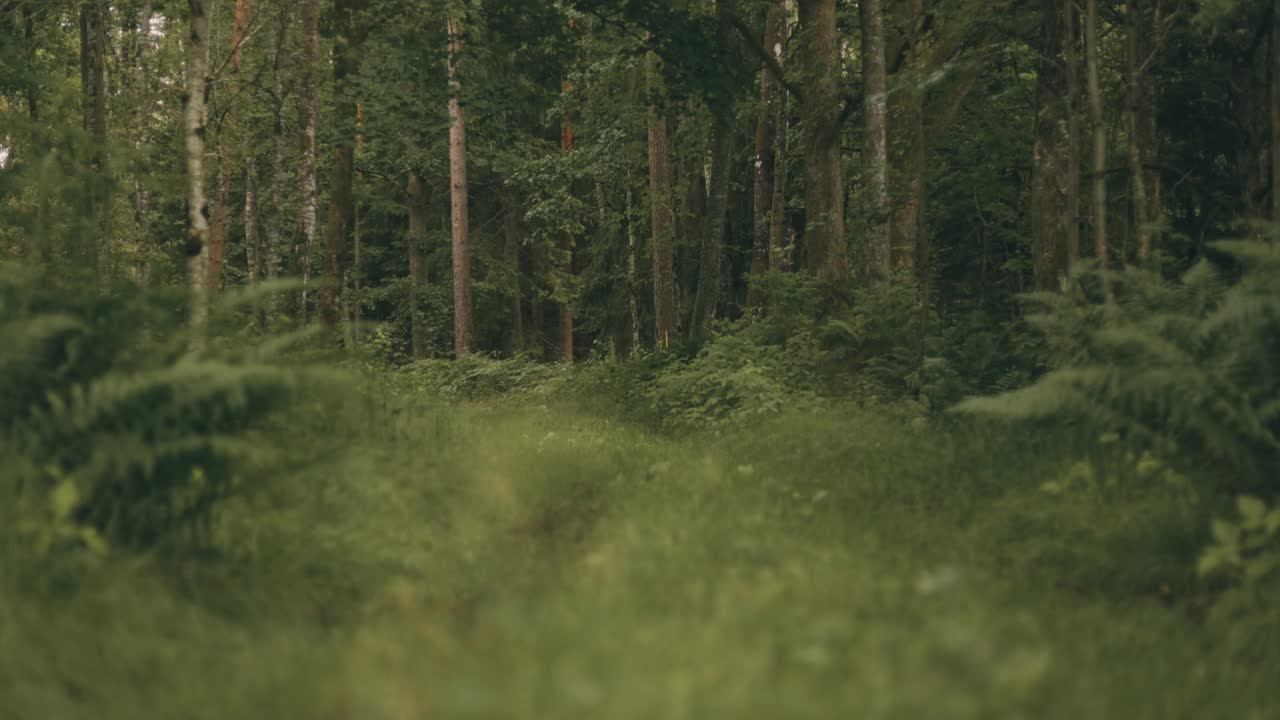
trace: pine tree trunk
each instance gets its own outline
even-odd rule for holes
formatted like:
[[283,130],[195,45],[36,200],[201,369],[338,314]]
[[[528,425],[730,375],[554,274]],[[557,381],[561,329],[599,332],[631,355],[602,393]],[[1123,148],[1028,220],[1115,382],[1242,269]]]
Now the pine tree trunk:
[[190,26],[186,44],[185,73],[185,102],[183,120],[183,129],[187,179],[188,236],[187,251],[190,259],[188,269],[191,292],[190,321],[194,350],[202,347],[208,318],[207,269],[207,242],[208,236],[207,211],[204,190],[204,131],[206,94],[208,90],[209,22],[205,0],[188,0],[190,15]]
[[459,359],[468,355],[474,350],[474,329],[471,290],[471,263],[470,259],[465,111],[460,101],[461,86],[457,70],[458,58],[462,50],[462,41],[456,21],[449,19],[447,27],[450,41],[448,70],[450,90],[449,108],[450,126],[451,221],[452,229],[452,259],[455,331],[455,354]]
[[843,295],[847,290],[849,271],[845,237],[844,204],[845,200],[841,160],[838,83],[839,69],[836,0],[799,0],[800,38],[800,59],[808,80],[805,87],[801,113],[804,120],[806,143],[805,161],[806,265],[828,293]]
[[1037,68],[1036,107],[1032,186],[1034,238],[1033,265],[1036,288],[1048,291],[1061,290],[1065,285],[1078,248],[1078,233],[1075,214],[1078,191],[1078,167],[1075,152],[1071,73],[1074,62],[1074,21],[1071,0],[1041,0],[1040,55]]
[[888,195],[887,120],[887,84],[885,58],[884,26],[880,0],[860,0],[859,5],[861,18],[862,60],[864,87],[864,111],[865,121],[863,159],[868,179],[869,206],[872,216],[867,235],[867,277],[872,288],[885,288],[891,277],[891,218]]
[[[769,69],[761,69],[759,74],[761,106],[756,125],[753,194],[753,234],[752,253],[747,300],[748,307],[758,307],[762,301],[759,285],[763,275],[770,269],[772,208],[777,156],[776,151],[780,132],[785,133],[785,127],[779,128],[779,120],[786,120],[780,109],[785,100],[784,91],[778,78]],[[774,0],[768,11],[764,41],[765,50],[773,54],[775,59],[781,67],[786,59],[784,46],[788,21],[783,0]]]
[[[231,164],[225,148],[221,131],[215,141],[217,145],[217,182],[210,222],[211,224],[208,245],[207,275],[205,279],[206,287],[210,296],[216,296],[220,288],[229,226],[229,207],[231,184]],[[224,117],[223,124],[230,118],[230,112]]]
[[[674,231],[675,221],[672,204],[671,173],[667,121],[656,106],[650,106],[648,118],[648,148],[650,181],[653,279],[655,326],[655,345],[660,348],[669,348],[676,337],[676,307],[674,265]],[[659,62],[655,55],[649,55],[648,70],[651,93],[660,91],[661,84]]]
[[1110,256],[1107,227],[1107,191],[1106,184],[1107,162],[1107,140],[1099,75],[1098,40],[1098,17],[1097,0],[1086,0],[1086,53],[1087,83],[1093,138],[1093,171],[1091,180],[1092,190],[1094,245],[1095,256],[1101,269],[1107,268]]
[[303,285],[299,298],[298,318],[300,326],[307,323],[309,310],[309,291],[307,286],[312,276],[312,260],[316,247],[318,217],[317,156],[317,93],[316,74],[319,64],[320,47],[318,23],[319,15],[319,0],[302,0],[303,42],[299,120],[301,154],[299,171],[300,185],[299,237],[294,248]]

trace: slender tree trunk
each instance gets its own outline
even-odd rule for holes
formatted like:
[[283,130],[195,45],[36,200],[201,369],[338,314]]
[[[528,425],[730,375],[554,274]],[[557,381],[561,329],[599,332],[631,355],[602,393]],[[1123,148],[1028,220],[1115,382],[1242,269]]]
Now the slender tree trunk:
[[635,231],[634,200],[631,179],[628,173],[626,195],[627,253],[628,306],[631,332],[631,352],[633,353],[640,348],[641,336],[637,287],[638,283],[637,266],[637,240]]
[[865,123],[863,161],[867,169],[870,210],[872,217],[867,236],[867,276],[872,288],[885,288],[891,277],[891,218],[888,195],[887,120],[887,89],[884,26],[880,0],[860,0]]
[[799,0],[800,40],[800,58],[807,77],[802,104],[806,140],[805,177],[806,234],[805,239],[806,265],[828,293],[843,295],[847,289],[849,274],[844,227],[844,206],[845,198],[841,161],[838,80],[839,68],[836,0]]
[[[667,121],[657,107],[650,105],[648,119],[648,148],[650,181],[653,279],[655,324],[655,345],[660,348],[669,348],[676,335],[676,307],[674,265],[674,232],[675,220],[672,206],[671,173]],[[651,54],[648,60],[648,71],[651,93],[660,92],[661,82],[659,62],[656,56]]]
[[107,157],[106,9],[103,0],[81,0],[79,14],[83,125],[85,132],[93,138],[91,161],[93,171],[90,175],[85,218],[93,218],[93,231],[84,240],[85,265],[97,269],[101,278],[103,271],[101,264],[101,242],[110,235],[107,226],[109,216],[103,177],[106,173]]
[[702,233],[702,250],[699,268],[699,278],[695,299],[690,332],[695,339],[705,339],[721,295],[725,229],[728,206],[730,163],[732,152],[733,128],[730,120],[717,114],[713,131],[710,197]]
[[1128,99],[1128,111],[1126,115],[1128,138],[1127,146],[1133,198],[1131,203],[1137,239],[1137,258],[1140,263],[1146,263],[1151,254],[1152,244],[1150,225],[1152,221],[1148,214],[1144,144],[1142,138],[1144,107],[1144,36],[1150,29],[1144,21],[1144,13],[1138,4],[1144,0],[1126,0],[1126,17],[1128,24],[1126,42],[1126,80]]
[[188,270],[191,290],[190,320],[194,350],[202,347],[208,319],[207,269],[207,250],[208,228],[206,217],[207,210],[204,192],[204,133],[205,111],[208,88],[209,22],[205,0],[188,0],[190,19],[190,31],[186,40],[185,77],[185,101],[183,121],[187,182],[188,234],[187,251],[190,258]]
[[1070,0],[1041,0],[1041,21],[1036,96],[1037,113],[1035,127],[1032,188],[1034,236],[1033,263],[1036,287],[1041,290],[1055,291],[1064,288],[1078,248],[1078,239],[1074,197],[1078,194],[1077,164],[1074,158],[1072,85],[1069,79],[1074,58],[1072,49],[1074,20]]
[[[559,335],[561,360],[571,366],[574,361],[574,326],[573,307],[570,297],[561,297],[559,304]],[[561,233],[561,244],[562,264],[560,268],[561,283],[573,276],[573,256],[575,240],[572,234],[566,231]],[[571,118],[567,115],[562,120],[562,131],[561,150],[567,155],[574,151],[574,129]],[[566,82],[563,89],[566,95],[573,90],[572,84]]]
[[1087,83],[1093,138],[1093,171],[1091,180],[1093,209],[1094,251],[1100,268],[1107,268],[1110,256],[1107,227],[1107,191],[1106,184],[1107,162],[1107,138],[1099,76],[1098,37],[1098,17],[1097,0],[1086,0],[1086,53]]
[[319,14],[319,0],[302,0],[303,40],[299,118],[301,154],[299,171],[300,181],[300,205],[299,218],[300,236],[295,245],[294,254],[298,261],[303,287],[300,293],[298,317],[300,326],[307,323],[309,308],[309,284],[312,274],[312,261],[316,245],[318,217],[317,156],[317,97],[316,74],[319,63],[320,48],[318,22]]
[[[221,130],[215,140],[217,147],[217,182],[211,214],[208,247],[207,275],[205,281],[207,290],[211,296],[215,296],[220,288],[223,269],[223,262],[229,229],[229,205],[231,185],[231,164],[224,147],[224,141]],[[223,122],[230,117],[228,113]]]
[[[284,4],[279,15],[279,27],[273,64],[273,97],[271,183],[268,194],[269,207],[266,231],[266,246],[262,261],[266,280],[271,283],[278,279],[282,251],[281,240],[283,221],[283,194],[285,177],[286,139],[284,120],[284,105],[286,97],[285,79],[283,70],[284,56],[287,49],[292,16],[290,4]],[[276,326],[279,307],[273,295],[267,306],[267,323],[272,329]]]
[[422,321],[420,310],[420,293],[426,282],[426,259],[424,246],[427,229],[427,197],[425,188],[416,172],[410,171],[408,177],[408,248],[411,288],[408,303],[411,322],[412,356],[415,361],[426,359],[428,352],[426,333]]
[[774,145],[774,174],[769,222],[769,268],[785,272],[791,271],[793,264],[794,243],[789,241],[786,195],[790,157],[788,144],[789,98],[784,94],[778,108],[778,124],[779,130]]
[[922,200],[927,149],[923,141],[924,102],[921,41],[919,31],[924,12],[922,0],[913,0],[896,8],[904,30],[907,56],[901,74],[906,78],[897,91],[890,114],[896,121],[888,129],[891,140],[890,151],[890,178],[892,189],[893,214],[891,224],[892,265],[908,283],[917,275],[920,227],[924,208]]
[[36,54],[35,23],[32,5],[35,0],[27,0],[22,5],[22,21],[26,69],[28,74],[26,92],[26,96],[29,118],[34,123],[39,120],[39,95],[40,83],[36,76]]
[[[779,129],[779,120],[786,120],[780,109],[786,99],[780,81],[770,70],[762,68],[759,73],[761,108],[756,122],[753,194],[753,244],[747,300],[748,307],[758,307],[762,301],[759,284],[762,277],[770,268],[772,207],[777,157],[776,149],[779,132],[785,133],[785,127]],[[768,11],[764,41],[765,49],[773,54],[780,67],[785,61],[785,43],[788,20],[783,0],[774,0]]]
[[460,100],[461,87],[457,70],[458,57],[462,50],[462,41],[456,21],[449,19],[447,28],[450,40],[448,70],[450,90],[449,108],[450,126],[450,154],[453,280],[455,329],[455,354],[459,358],[469,355],[474,350],[474,331],[471,289],[471,265],[470,256],[465,112]]
[[1271,131],[1271,221],[1280,227],[1280,0],[1272,0],[1272,10],[1270,119]]
[[261,249],[258,229],[258,182],[257,169],[251,149],[246,141],[245,154],[245,190],[243,214],[245,251],[246,257],[246,281],[249,286],[255,286],[260,277],[261,269]]
[[357,119],[357,107],[350,82],[359,65],[359,54],[364,32],[359,26],[357,15],[363,7],[363,0],[336,0],[336,32],[333,57],[333,70],[337,112],[335,125],[339,130],[334,150],[334,159],[329,184],[330,196],[326,228],[327,262],[327,284],[321,295],[321,317],[329,327],[336,328],[343,316],[342,294],[346,283],[355,222],[354,179],[354,152],[355,132],[353,126]]

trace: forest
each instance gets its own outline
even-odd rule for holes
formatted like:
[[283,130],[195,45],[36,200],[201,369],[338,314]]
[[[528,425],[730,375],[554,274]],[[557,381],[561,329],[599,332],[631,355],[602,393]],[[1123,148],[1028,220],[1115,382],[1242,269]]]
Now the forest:
[[562,718],[1173,719],[1277,717],[1280,684],[1280,0],[0,0],[0,720]]

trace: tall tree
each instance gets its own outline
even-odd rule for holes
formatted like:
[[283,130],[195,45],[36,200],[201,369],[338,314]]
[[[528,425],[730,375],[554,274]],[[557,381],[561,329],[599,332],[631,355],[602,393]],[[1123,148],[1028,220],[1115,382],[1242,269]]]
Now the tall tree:
[[408,174],[407,200],[408,208],[408,249],[410,273],[410,282],[409,309],[411,328],[411,347],[413,360],[424,360],[428,353],[426,334],[419,309],[420,305],[420,293],[426,282],[426,259],[424,246],[427,229],[427,196],[425,187],[417,173],[411,170]]
[[1158,8],[1159,0],[1126,0],[1126,68],[1128,157],[1132,191],[1132,210],[1137,239],[1137,257],[1140,263],[1148,261],[1158,241],[1155,225],[1159,223],[1161,212],[1161,177],[1156,167],[1158,160],[1158,146],[1156,132],[1156,86],[1153,79],[1160,41],[1161,25]]
[[805,138],[805,195],[806,229],[805,242],[806,264],[810,271],[829,292],[842,293],[846,290],[849,272],[844,229],[844,187],[841,169],[840,116],[838,87],[839,67],[836,0],[799,0],[800,42],[800,58],[806,78],[801,105]]
[[208,316],[208,294],[207,289],[208,255],[207,242],[208,236],[207,209],[204,191],[204,131],[208,85],[209,31],[209,18],[205,0],[188,0],[189,18],[189,34],[186,45],[183,129],[187,179],[188,240],[187,244],[189,281],[191,290],[190,321],[195,346],[200,348],[206,328]]
[[708,204],[701,232],[702,240],[698,282],[689,333],[696,339],[704,339],[720,298],[722,281],[722,267],[724,251],[724,239],[728,207],[730,164],[734,131],[731,122],[724,114],[729,110],[724,109],[715,113],[712,143],[712,158]]
[[333,58],[334,91],[337,98],[335,126],[338,130],[334,148],[334,157],[329,186],[330,197],[326,228],[327,262],[327,283],[321,297],[321,315],[327,326],[336,327],[342,315],[342,296],[345,283],[352,237],[355,230],[354,163],[357,110],[354,84],[365,34],[361,12],[366,6],[368,0],[335,0],[335,32]]
[[1271,102],[1270,113],[1271,135],[1271,197],[1272,201],[1271,221],[1280,227],[1280,0],[1273,0],[1271,6],[1272,21],[1271,38]]
[[655,325],[655,342],[658,348],[668,348],[676,337],[676,293],[674,269],[674,244],[675,222],[672,199],[670,154],[667,118],[657,106],[655,99],[661,92],[660,62],[655,54],[650,54],[647,61],[647,73],[651,98],[648,114],[648,153],[649,163],[654,305]]
[[[753,185],[753,233],[752,258],[747,299],[748,306],[755,307],[762,302],[759,285],[763,274],[770,269],[770,258],[774,250],[770,241],[774,185],[777,174],[777,148],[780,133],[785,134],[785,116],[782,110],[786,99],[780,78],[762,62],[759,78],[761,103],[756,122]],[[773,0],[767,11],[764,45],[766,52],[772,53],[780,68],[784,65],[788,18],[788,8],[785,0]]]
[[[272,143],[271,182],[268,197],[269,205],[266,230],[267,240],[262,263],[265,269],[265,276],[268,281],[275,281],[278,277],[282,256],[283,198],[286,176],[286,139],[284,113],[287,96],[284,65],[292,24],[292,3],[283,3],[279,11],[276,44],[272,62],[272,72],[273,88],[271,98]],[[268,324],[274,326],[277,320],[278,308],[274,299],[268,307]]]
[[471,275],[465,110],[461,102],[461,84],[458,73],[458,61],[463,48],[461,35],[456,21],[451,18],[446,22],[449,39],[448,66],[449,92],[452,259],[454,302],[455,355],[460,358],[468,355],[474,350],[474,324],[471,291]]
[[887,115],[887,89],[884,24],[880,0],[860,0],[863,81],[864,85],[864,120],[865,124],[863,158],[868,184],[869,203],[872,216],[867,238],[867,277],[872,287],[884,287],[891,277],[890,216],[888,193]]
[[1092,127],[1093,151],[1091,178],[1094,244],[1095,256],[1100,267],[1106,269],[1109,259],[1109,248],[1107,232],[1107,189],[1106,184],[1107,162],[1107,140],[1103,101],[1099,75],[1099,29],[1097,0],[1086,0],[1085,25],[1087,87]]
[[1039,289],[1054,291],[1062,288],[1078,253],[1078,230],[1076,214],[1079,177],[1075,155],[1073,87],[1070,78],[1075,60],[1073,52],[1075,19],[1072,0],[1040,0],[1039,58],[1037,63],[1036,110],[1032,175],[1033,261],[1035,284]]
[[[564,363],[572,365],[574,361],[574,326],[573,307],[571,298],[564,296],[559,301],[559,338],[561,359]],[[562,264],[560,268],[560,282],[566,282],[573,274],[574,236],[567,229],[561,232],[561,242]],[[571,116],[567,112],[562,121],[561,134],[561,151],[567,155],[574,151],[574,128]],[[572,83],[565,81],[563,89],[566,96],[574,90]]]

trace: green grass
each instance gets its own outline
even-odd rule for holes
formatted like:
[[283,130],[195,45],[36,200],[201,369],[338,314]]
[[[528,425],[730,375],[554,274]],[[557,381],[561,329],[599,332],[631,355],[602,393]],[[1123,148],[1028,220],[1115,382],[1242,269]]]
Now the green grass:
[[[1231,633],[1198,618],[1193,556],[1205,540],[1205,505],[1217,501],[1145,482],[1082,439],[1056,432],[914,422],[883,412],[849,410],[780,418],[713,434],[659,435],[626,423],[534,401],[440,406],[424,392],[387,385],[352,400],[342,416],[310,418],[278,440],[300,454],[323,453],[324,462],[283,476],[245,479],[252,491],[221,514],[218,547],[197,556],[36,559],[8,532],[0,561],[0,718],[28,720],[191,718],[370,720],[445,717],[522,718],[1265,718],[1280,702],[1280,643],[1234,643]],[[1097,483],[1052,496],[1040,490],[1088,452],[1097,457]]]

